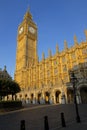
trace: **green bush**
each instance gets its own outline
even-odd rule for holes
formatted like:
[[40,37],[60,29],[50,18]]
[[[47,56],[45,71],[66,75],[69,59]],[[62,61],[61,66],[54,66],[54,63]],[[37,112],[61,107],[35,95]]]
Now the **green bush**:
[[1,101],[0,104],[0,108],[21,108],[22,106],[22,102],[20,101]]

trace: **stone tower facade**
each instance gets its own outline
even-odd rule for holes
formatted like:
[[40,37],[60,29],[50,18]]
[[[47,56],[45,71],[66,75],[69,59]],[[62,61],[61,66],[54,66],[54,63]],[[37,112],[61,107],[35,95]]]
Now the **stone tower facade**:
[[69,75],[69,70],[73,70],[75,74],[75,75],[78,79],[78,83],[76,84],[77,88],[77,99],[78,103],[85,102],[87,102],[87,52],[87,31],[85,31],[86,39],[86,41],[82,41],[81,43],[78,43],[77,38],[78,37],[74,36],[74,45],[70,48],[68,48],[68,45],[65,39],[64,42],[64,49],[61,53],[59,50],[58,43],[56,46],[56,51],[55,55],[52,55],[51,50],[48,51],[48,56],[46,59],[44,53],[42,53],[42,60],[40,61],[38,60],[37,49],[37,27],[32,18],[32,16],[29,11],[27,11],[22,22],[19,26],[18,28],[17,43],[16,62],[15,77],[14,77],[16,81],[20,84],[21,90],[21,91],[17,96],[18,99],[25,100],[30,103],[72,103],[73,101],[73,88],[71,82],[70,84]]
[[16,64],[15,79],[18,83],[19,82],[22,87],[25,87],[22,80],[24,71],[37,63],[38,59],[37,54],[37,27],[35,23],[33,22],[32,17],[32,16],[29,11],[27,11],[24,17],[23,21],[18,28],[17,43],[16,61]]

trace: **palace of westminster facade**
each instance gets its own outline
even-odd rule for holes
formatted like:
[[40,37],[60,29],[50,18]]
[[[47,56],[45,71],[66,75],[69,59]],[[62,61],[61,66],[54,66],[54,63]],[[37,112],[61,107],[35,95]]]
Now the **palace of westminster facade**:
[[64,50],[60,52],[59,51],[58,45],[56,45],[56,52],[53,56],[50,49],[48,52],[48,56],[46,59],[44,53],[42,53],[42,58],[40,62],[38,57],[37,50],[37,26],[34,22],[31,14],[28,10],[24,16],[22,23],[20,24],[18,28],[17,41],[16,60],[16,65],[14,78],[19,84],[21,88],[21,92],[17,94],[17,98],[25,101],[29,103],[42,103],[40,104],[47,103],[72,103],[73,101],[73,87],[71,83],[70,82],[70,78],[69,71],[72,70],[74,71],[76,78],[77,76],[78,81],[75,86],[77,90],[76,92],[77,102],[80,103],[87,103],[87,30],[85,30],[85,32],[86,40],[81,42],[82,43],[78,43],[77,38],[78,37],[74,36],[74,45],[70,48],[69,49],[66,41],[64,41]]

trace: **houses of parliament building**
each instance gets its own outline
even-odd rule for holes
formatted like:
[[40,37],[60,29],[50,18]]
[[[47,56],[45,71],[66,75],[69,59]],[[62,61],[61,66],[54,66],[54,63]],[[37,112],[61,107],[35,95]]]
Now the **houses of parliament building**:
[[48,52],[48,56],[46,59],[44,53],[42,53],[42,59],[39,61],[37,49],[37,43],[38,33],[37,26],[34,22],[31,14],[30,11],[27,11],[24,16],[23,20],[21,23],[18,28],[17,41],[16,60],[16,64],[14,78],[19,84],[21,88],[21,92],[16,95],[18,99],[26,101],[28,103],[34,103],[32,104],[39,103],[41,104],[46,103],[51,103],[49,104],[56,103],[63,103],[61,104],[68,103],[73,103],[73,85],[70,81],[70,76],[69,71],[73,71],[75,76],[77,80],[75,83],[76,94],[76,98],[78,103],[87,103],[87,30],[84,31],[86,39],[85,41],[81,41],[81,43],[78,43],[77,38],[78,37],[74,36],[74,43],[72,47],[68,48],[67,42],[65,40],[64,43],[64,50],[60,52],[59,49],[58,45],[56,45],[56,52],[53,56],[50,49]]

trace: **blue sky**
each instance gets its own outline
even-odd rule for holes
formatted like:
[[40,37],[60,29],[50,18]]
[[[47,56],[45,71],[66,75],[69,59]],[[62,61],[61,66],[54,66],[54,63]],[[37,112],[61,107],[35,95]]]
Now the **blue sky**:
[[32,14],[34,22],[37,24],[38,28],[38,51],[39,59],[41,59],[42,53],[43,52],[45,53],[45,57],[49,56],[48,55],[48,49],[51,49],[53,55],[55,54],[56,46],[57,42],[58,43],[60,52],[64,47],[64,40],[66,40],[68,44],[69,47],[73,45],[74,41],[73,40],[74,35],[76,35],[79,43],[83,40],[84,41],[85,40],[85,36],[84,31],[85,30],[87,29],[87,0],[0,0],[0,68],[4,69],[4,65],[8,66],[7,67],[7,70],[12,77],[14,76],[15,67],[16,55],[17,35],[17,31],[18,25],[22,22],[24,15],[26,12],[28,8],[28,4],[29,5],[31,14]]

